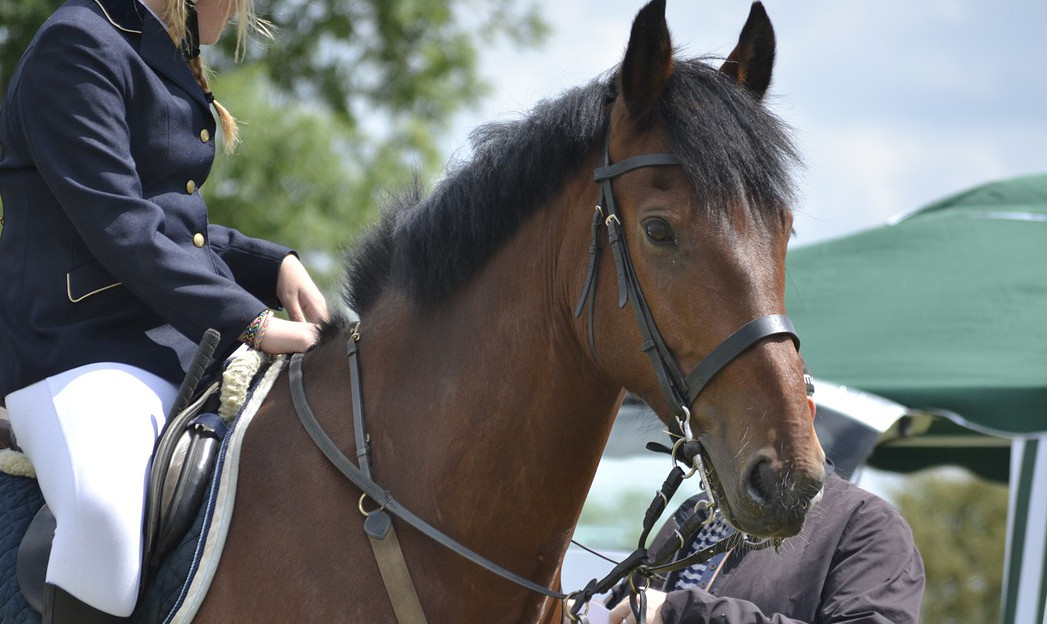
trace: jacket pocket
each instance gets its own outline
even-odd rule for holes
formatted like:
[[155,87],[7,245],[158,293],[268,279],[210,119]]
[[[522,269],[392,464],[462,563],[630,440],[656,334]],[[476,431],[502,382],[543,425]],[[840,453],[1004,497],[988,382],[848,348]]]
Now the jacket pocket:
[[76,268],[67,273],[67,296],[70,302],[78,303],[89,297],[122,285],[122,283],[118,281],[99,263],[95,261]]

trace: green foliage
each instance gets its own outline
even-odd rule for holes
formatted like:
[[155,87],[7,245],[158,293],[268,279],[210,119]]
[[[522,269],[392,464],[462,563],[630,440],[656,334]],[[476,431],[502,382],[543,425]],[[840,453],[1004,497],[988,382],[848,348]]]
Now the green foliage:
[[0,97],[6,90],[6,86],[17,63],[38,28],[55,9],[61,4],[61,0],[0,0]]
[[651,501],[651,491],[628,488],[602,498],[590,497],[585,503],[575,531],[575,538],[590,548],[629,550],[634,549],[641,530],[644,513]]
[[964,474],[960,476],[951,473],[931,472],[915,476],[895,497],[899,509],[912,528],[915,541],[924,559],[927,583],[920,620],[925,624],[961,624],[999,621],[1006,532],[1008,493],[1006,486],[991,484]]
[[[493,37],[505,34],[518,43],[532,43],[546,31],[533,5],[516,12],[513,0],[360,0],[348,1],[274,0],[269,7],[259,6],[259,14],[276,27],[274,45],[253,45],[247,52],[247,60],[263,60],[274,83],[283,91],[317,98],[355,123],[361,115],[370,115],[375,105],[396,112],[405,112],[439,123],[462,104],[484,93],[484,86],[476,77],[477,49]],[[214,61],[228,66],[236,43],[229,36],[218,46],[223,55]]]
[[372,186],[380,176],[369,176],[369,164],[352,157],[360,145],[359,137],[333,114],[302,105],[288,105],[268,97],[271,90],[264,73],[257,68],[246,68],[224,75],[211,86],[222,95],[222,102],[240,120],[241,142],[235,154],[227,156],[219,151],[210,178],[203,188],[212,221],[235,228],[251,236],[277,241],[312,255],[307,262],[320,280],[329,287],[338,273],[332,255],[364,223],[371,220],[376,212],[371,196]]
[[[274,41],[250,43],[241,70],[234,65],[235,29],[230,27],[218,45],[204,49],[205,58],[218,75],[211,86],[221,102],[241,121],[242,144],[233,158],[219,156],[205,191],[214,222],[235,227],[251,235],[283,242],[321,261],[321,280],[329,286],[337,270],[334,252],[377,214],[377,199],[384,193],[433,176],[444,161],[436,142],[455,114],[485,94],[488,88],[476,72],[480,50],[495,38],[506,37],[519,45],[536,44],[546,31],[532,0],[267,0],[256,5],[259,15],[276,26]],[[0,96],[36,29],[63,0],[0,0]]]
[[[275,90],[298,101],[324,106],[372,149],[363,158],[416,166],[430,170],[441,162],[436,140],[447,128],[453,115],[485,95],[489,89],[476,72],[480,50],[494,38],[504,36],[521,45],[537,43],[547,31],[533,4],[517,9],[525,0],[324,0],[277,0],[258,6],[259,15],[275,26],[273,42],[255,42],[247,48],[244,63],[260,62]],[[207,60],[220,72],[230,69],[235,55],[236,37],[227,35],[208,54]]]

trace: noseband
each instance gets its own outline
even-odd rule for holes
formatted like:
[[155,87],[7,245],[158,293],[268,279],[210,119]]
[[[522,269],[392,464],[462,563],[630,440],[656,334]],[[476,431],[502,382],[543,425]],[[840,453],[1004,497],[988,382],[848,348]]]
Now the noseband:
[[614,164],[610,164],[610,124],[603,147],[600,166],[594,170],[594,179],[600,186],[600,197],[594,212],[589,266],[581,297],[575,311],[575,318],[580,317],[588,301],[588,339],[594,358],[596,354],[594,331],[595,294],[601,247],[601,224],[606,225],[608,242],[614,255],[619,290],[618,307],[623,308],[629,301],[642,337],[642,349],[649,357],[665,399],[671,407],[674,418],[685,428],[690,416],[690,407],[710,380],[729,363],[750,347],[767,338],[780,335],[788,336],[799,350],[800,341],[788,316],[781,314],[762,316],[747,323],[731,334],[701,360],[686,377],[660,334],[641,288],[627,246],[620,215],[614,197],[611,181],[626,173],[643,167],[679,166],[684,163],[676,155],[668,153],[643,155],[629,158]]

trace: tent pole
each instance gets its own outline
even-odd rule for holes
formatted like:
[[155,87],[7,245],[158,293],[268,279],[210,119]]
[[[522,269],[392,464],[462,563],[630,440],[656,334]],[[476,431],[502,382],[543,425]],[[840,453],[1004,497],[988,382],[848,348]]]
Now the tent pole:
[[1002,624],[1047,624],[1047,434],[1036,437],[1012,439],[1012,448],[1007,540],[1002,608]]

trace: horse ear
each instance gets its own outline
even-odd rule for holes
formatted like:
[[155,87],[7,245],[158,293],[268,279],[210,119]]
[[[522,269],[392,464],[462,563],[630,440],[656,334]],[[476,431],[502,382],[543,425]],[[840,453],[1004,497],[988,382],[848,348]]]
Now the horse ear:
[[719,71],[732,78],[754,95],[757,100],[762,99],[771,81],[775,52],[775,35],[767,13],[760,2],[753,2],[749,16],[740,34],[738,43]]
[[672,48],[669,32],[665,19],[665,0],[652,0],[637,15],[632,26],[630,38],[620,73],[620,86],[629,118],[641,124],[649,120],[673,71]]

